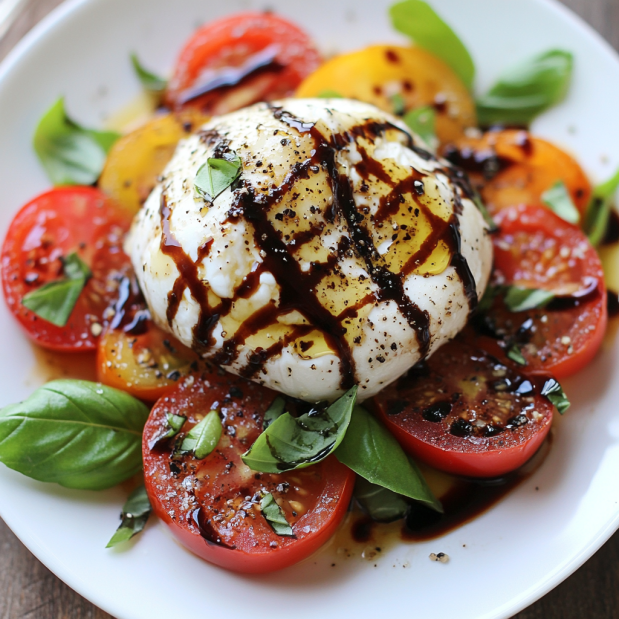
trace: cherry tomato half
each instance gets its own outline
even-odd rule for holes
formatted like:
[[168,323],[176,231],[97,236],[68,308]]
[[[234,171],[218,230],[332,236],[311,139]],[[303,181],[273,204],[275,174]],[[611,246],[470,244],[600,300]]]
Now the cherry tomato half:
[[[261,433],[264,413],[277,394],[261,386],[227,374],[212,373],[184,378],[174,391],[155,404],[144,430],[143,453],[146,488],[155,512],[168,526],[180,542],[197,555],[210,562],[234,571],[252,573],[262,573],[285,568],[309,556],[329,539],[345,515],[352,493],[355,475],[332,456],[315,465],[279,475],[255,473],[242,462],[241,457]],[[198,460],[191,455],[174,455],[174,447],[199,420],[212,409],[217,410],[223,420],[224,432],[215,450],[204,459]],[[292,528],[295,537],[284,537],[276,534],[260,510],[260,499],[266,493],[272,493]],[[153,440],[163,432],[167,413],[188,417],[179,435],[165,444],[152,447]]]
[[507,362],[503,363],[480,348],[458,338],[441,347],[426,363],[418,364],[406,375],[379,393],[373,400],[379,415],[404,448],[417,458],[436,468],[453,474],[472,477],[498,477],[518,468],[533,456],[544,440],[551,426],[554,408],[545,397],[540,395],[540,386],[536,380],[524,376]]
[[527,371],[542,371],[551,373],[560,379],[576,373],[591,361],[602,343],[608,319],[607,314],[606,292],[601,262],[596,252],[580,229],[566,222],[547,209],[539,206],[521,206],[502,211],[496,218],[501,232],[493,238],[495,256],[494,283],[553,291],[558,296],[545,308],[510,313],[499,296],[483,318],[481,324],[486,334],[495,336],[507,345],[517,344],[527,362]]
[[274,14],[249,12],[232,15],[209,23],[198,30],[187,43],[180,54],[166,94],[166,104],[174,110],[187,105],[200,108],[203,112],[215,115],[232,111],[262,100],[274,100],[292,95],[302,80],[320,65],[320,57],[310,38],[299,27]]
[[[95,350],[103,319],[103,313],[115,297],[121,277],[130,270],[130,261],[122,249],[123,238],[131,223],[131,216],[116,205],[112,200],[96,189],[89,187],[66,187],[54,189],[40,195],[24,206],[17,214],[10,225],[2,250],[2,278],[4,294],[8,307],[30,338],[43,347],[62,351]],[[81,294],[65,326],[58,327],[40,318],[23,306],[21,300],[28,293],[63,276],[62,258],[75,251],[93,273]]]
[[504,208],[524,204],[534,204],[543,205],[542,195],[560,180],[564,182],[576,207],[584,215],[591,196],[591,185],[580,165],[569,154],[545,140],[533,136],[522,130],[487,131],[482,137],[466,137],[443,149],[443,154],[452,162],[466,170],[491,214],[495,213]]

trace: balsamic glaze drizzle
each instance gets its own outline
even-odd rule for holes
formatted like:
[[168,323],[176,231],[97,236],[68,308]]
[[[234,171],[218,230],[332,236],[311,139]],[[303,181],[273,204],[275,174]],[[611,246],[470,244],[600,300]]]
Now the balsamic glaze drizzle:
[[[160,250],[175,262],[179,274],[168,296],[167,321],[172,324],[186,288],[200,306],[200,316],[193,332],[193,347],[205,353],[215,342],[213,330],[219,320],[231,311],[235,299],[250,297],[258,287],[261,273],[268,272],[274,276],[280,291],[279,303],[266,305],[245,320],[214,357],[216,364],[229,365],[235,361],[242,346],[250,337],[276,323],[278,318],[297,310],[310,324],[294,326],[289,334],[268,348],[256,348],[239,374],[248,378],[256,377],[269,359],[279,354],[287,345],[317,329],[340,358],[341,389],[349,389],[356,381],[354,360],[343,320],[354,318],[363,305],[384,301],[393,301],[416,334],[421,357],[428,355],[430,341],[430,316],[408,297],[404,289],[405,277],[427,260],[439,242],[444,242],[451,254],[451,262],[462,282],[471,311],[477,302],[476,284],[462,252],[459,223],[462,206],[458,191],[470,198],[468,184],[453,170],[447,167],[439,169],[455,184],[456,202],[452,216],[446,221],[434,214],[422,200],[424,175],[413,169],[409,177],[395,183],[379,162],[366,157],[355,167],[359,175],[367,180],[371,175],[392,187],[390,193],[382,198],[371,225],[376,225],[398,212],[404,194],[410,194],[431,225],[431,232],[398,273],[390,271],[375,246],[371,233],[364,224],[366,218],[356,207],[351,184],[347,176],[338,172],[336,154],[359,136],[371,141],[388,130],[400,130],[407,138],[407,146],[428,161],[433,156],[414,145],[412,137],[401,128],[391,124],[367,121],[327,140],[313,123],[306,123],[279,107],[269,106],[274,116],[301,134],[309,134],[313,140],[312,157],[294,165],[280,186],[272,188],[267,194],[257,194],[241,178],[226,222],[233,223],[242,217],[253,225],[254,241],[263,258],[235,291],[232,299],[221,299],[216,307],[209,306],[207,285],[200,278],[198,270],[203,258],[208,255],[212,239],[201,248],[195,263],[183,250],[170,229],[171,210],[163,190],[160,208],[162,231]],[[285,242],[270,220],[269,215],[272,207],[280,202],[299,179],[306,179],[321,169],[326,172],[333,196],[332,204],[324,216],[329,222],[344,221],[350,235],[342,237],[338,247],[325,264],[313,263],[308,271],[303,271],[294,254],[299,247],[321,233],[323,226],[318,224]],[[352,252],[363,260],[370,278],[379,290],[335,316],[322,305],[314,290],[324,276],[337,271],[340,258]]]

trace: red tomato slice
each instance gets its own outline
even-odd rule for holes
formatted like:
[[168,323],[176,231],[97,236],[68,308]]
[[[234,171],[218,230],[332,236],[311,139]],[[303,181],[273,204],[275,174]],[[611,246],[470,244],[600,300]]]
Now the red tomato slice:
[[[131,216],[120,209],[112,200],[96,189],[88,187],[57,188],[42,194],[24,206],[17,214],[10,225],[2,250],[2,280],[5,299],[10,310],[30,337],[38,344],[46,348],[64,351],[83,351],[95,349],[100,328],[92,325],[102,325],[104,312],[116,295],[120,278],[131,269],[129,257],[121,249],[124,235],[131,222]],[[28,293],[47,283],[61,278],[63,271],[61,258],[75,251],[91,269],[92,275],[81,294],[66,325],[58,327],[38,317],[22,305],[21,300]]]
[[[187,548],[207,561],[234,571],[250,573],[262,573],[285,568],[309,556],[330,538],[346,513],[354,485],[354,474],[332,456],[313,466],[279,475],[255,473],[242,462],[241,457],[261,433],[264,413],[277,394],[261,386],[230,375],[210,374],[189,376],[154,406],[144,431],[143,450],[145,485],[155,513]],[[174,447],[191,428],[213,408],[223,417],[224,432],[215,450],[202,461],[190,455],[173,456]],[[295,538],[276,535],[259,509],[262,493],[272,493],[292,527]],[[164,431],[167,413],[188,417],[180,434],[162,445],[148,446]]]
[[496,283],[549,290],[561,296],[544,308],[515,313],[508,311],[501,299],[497,299],[484,319],[490,333],[501,339],[506,345],[517,344],[527,362],[527,370],[548,372],[561,379],[577,372],[590,362],[601,345],[607,324],[607,302],[602,265],[596,252],[580,229],[566,222],[544,207],[534,206],[520,206],[502,211],[496,219],[501,231],[494,239],[495,267],[493,278]]
[[551,426],[554,407],[540,392],[545,380],[526,377],[507,363],[503,363],[483,350],[459,338],[441,347],[426,363],[417,365],[406,375],[379,393],[373,400],[379,415],[404,448],[415,457],[439,469],[453,474],[472,477],[498,477],[516,469],[530,459],[541,445]]
[[237,14],[211,22],[199,29],[186,44],[180,54],[166,94],[166,104],[174,109],[188,105],[200,108],[203,112],[214,115],[221,114],[264,100],[273,100],[293,95],[300,82],[320,65],[321,59],[309,36],[291,23],[274,14],[249,12]]

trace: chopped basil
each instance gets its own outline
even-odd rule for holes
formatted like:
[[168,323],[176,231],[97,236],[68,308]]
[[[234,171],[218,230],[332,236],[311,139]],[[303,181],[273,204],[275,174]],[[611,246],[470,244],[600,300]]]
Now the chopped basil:
[[149,441],[148,446],[151,450],[158,445],[167,440],[177,435],[180,431],[187,417],[175,415],[171,413],[167,413],[166,418],[166,423],[162,430],[159,434]]
[[357,501],[365,513],[373,520],[379,522],[392,522],[404,517],[409,507],[409,503],[400,495],[393,492],[381,486],[371,483],[362,477],[357,477],[354,492],[354,496]]
[[509,286],[504,296],[504,301],[507,308],[512,312],[522,312],[532,309],[545,307],[555,296],[551,291],[540,289],[526,288],[515,286]]
[[7,406],[0,411],[0,461],[10,468],[39,481],[56,483],[71,488],[97,490],[111,487],[131,477],[142,468],[142,431],[150,411],[143,403],[124,392],[101,384],[78,380],[56,380],[46,384],[21,403]]
[[490,214],[487,209],[481,198],[477,192],[475,192],[473,200],[488,227],[488,232],[493,233],[498,231],[498,227]]
[[280,473],[290,470],[307,467],[324,459],[340,446],[348,428],[357,393],[356,385],[323,411],[313,411],[296,418],[288,413],[279,416],[258,438],[247,452],[242,456],[243,462],[253,470],[268,473]]
[[131,493],[122,510],[120,525],[108,543],[106,548],[110,548],[122,542],[127,541],[143,530],[149,518],[152,508],[144,485],[141,485]]
[[347,433],[335,454],[340,461],[366,480],[403,496],[422,502],[434,510],[442,512],[441,504],[433,495],[416,465],[405,453],[391,433],[373,416],[361,407],[355,407]]
[[542,201],[547,205],[561,218],[571,224],[578,224],[580,221],[580,214],[573,202],[567,187],[563,181],[558,181],[548,190],[542,194]]
[[553,378],[549,378],[544,385],[541,394],[547,397],[547,398],[557,409],[561,415],[565,413],[571,404],[559,383]]
[[400,93],[396,93],[391,97],[391,101],[393,108],[393,114],[397,116],[403,116],[406,111],[406,103],[404,97]]
[[340,93],[334,90],[328,90],[328,89],[320,92],[317,96],[319,98],[345,98]]
[[393,27],[400,32],[413,39],[417,45],[427,50],[451,67],[469,89],[472,89],[475,73],[475,66],[471,56],[466,47],[452,29],[432,8],[428,3],[421,0],[404,0],[391,6],[389,12]]
[[167,80],[145,69],[139,60],[136,54],[132,52],[131,57],[131,62],[135,72],[145,90],[155,94],[160,94],[167,88]]
[[520,347],[516,344],[512,344],[507,351],[507,357],[520,365],[524,366],[528,365],[526,360],[522,354]]
[[241,160],[235,152],[226,153],[225,158],[208,158],[207,162],[199,168],[194,181],[194,185],[197,193],[209,200],[213,200],[234,183],[235,180],[240,176],[242,168],[242,164]]
[[280,397],[276,397],[265,413],[263,420],[263,425],[262,429],[265,430],[278,418],[285,412],[285,403],[284,399]]
[[550,50],[511,67],[505,72],[488,92],[477,100],[478,121],[482,127],[497,124],[528,126],[535,117],[552,106],[558,103],[565,97],[571,81],[573,66],[573,54],[563,50]]
[[588,206],[586,216],[584,227],[591,243],[594,247],[599,245],[604,239],[607,229],[613,201],[619,187],[619,169],[610,179],[594,188],[591,200]]
[[184,438],[180,448],[182,452],[187,453],[192,452],[196,459],[204,459],[215,449],[222,435],[222,425],[221,420],[217,411],[212,410],[197,424],[190,430]]
[[485,290],[483,295],[476,306],[475,311],[478,314],[487,312],[492,306],[496,297],[500,295],[502,291],[502,287],[488,284]]
[[293,530],[288,522],[282,509],[277,503],[271,493],[266,493],[261,501],[260,507],[263,515],[276,534],[282,536],[294,537]]
[[35,150],[53,185],[70,185],[74,184],[89,185],[97,180],[103,168],[109,150],[121,134],[109,131],[97,131],[83,128],[68,117],[65,110],[64,98],[59,98],[49,109],[41,119],[36,129],[33,142]]
[[65,326],[86,283],[91,276],[91,272],[87,265],[82,261],[76,253],[70,253],[63,261],[63,271],[66,278],[56,281],[50,282],[27,294],[22,299],[22,305],[43,319],[59,327]]
[[436,128],[436,114],[434,109],[428,105],[427,106],[411,110],[404,115],[403,119],[410,130],[421,137],[433,150],[437,145]]

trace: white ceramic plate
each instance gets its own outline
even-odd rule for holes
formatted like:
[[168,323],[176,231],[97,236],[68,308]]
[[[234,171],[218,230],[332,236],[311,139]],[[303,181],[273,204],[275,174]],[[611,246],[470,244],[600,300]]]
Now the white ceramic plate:
[[[71,587],[119,619],[149,619],[246,614],[254,619],[285,613],[297,618],[354,616],[359,619],[405,613],[410,616],[485,619],[509,617],[550,590],[587,560],[619,526],[619,415],[619,349],[609,346],[581,376],[565,385],[574,405],[558,428],[551,454],[538,472],[490,512],[437,541],[394,546],[375,562],[342,558],[332,547],[286,572],[251,578],[228,573],[202,562],[177,545],[161,526],[151,525],[130,549],[109,551],[103,548],[115,527],[123,495],[119,489],[100,493],[77,492],[38,483],[0,467],[0,514],[31,551]],[[197,25],[232,10],[271,7],[307,27],[326,50],[349,49],[373,42],[398,40],[388,25],[385,0],[226,0],[85,0],[66,3],[29,34],[0,69],[0,169],[2,193],[0,237],[19,206],[48,185],[29,140],[38,118],[57,96],[65,93],[70,112],[84,123],[98,125],[140,92],[128,62],[129,53],[136,49],[147,66],[168,71],[182,43]],[[538,121],[533,129],[575,152],[594,179],[607,178],[619,162],[619,125],[616,121],[616,102],[619,98],[619,61],[603,40],[560,6],[547,0],[433,0],[433,4],[458,29],[478,63],[480,88],[487,86],[502,67],[517,59],[556,45],[573,50],[577,59],[574,85],[568,100]],[[41,381],[34,352],[1,304],[0,309],[0,405],[22,399]],[[446,565],[428,561],[429,552],[447,552],[452,559]]]

